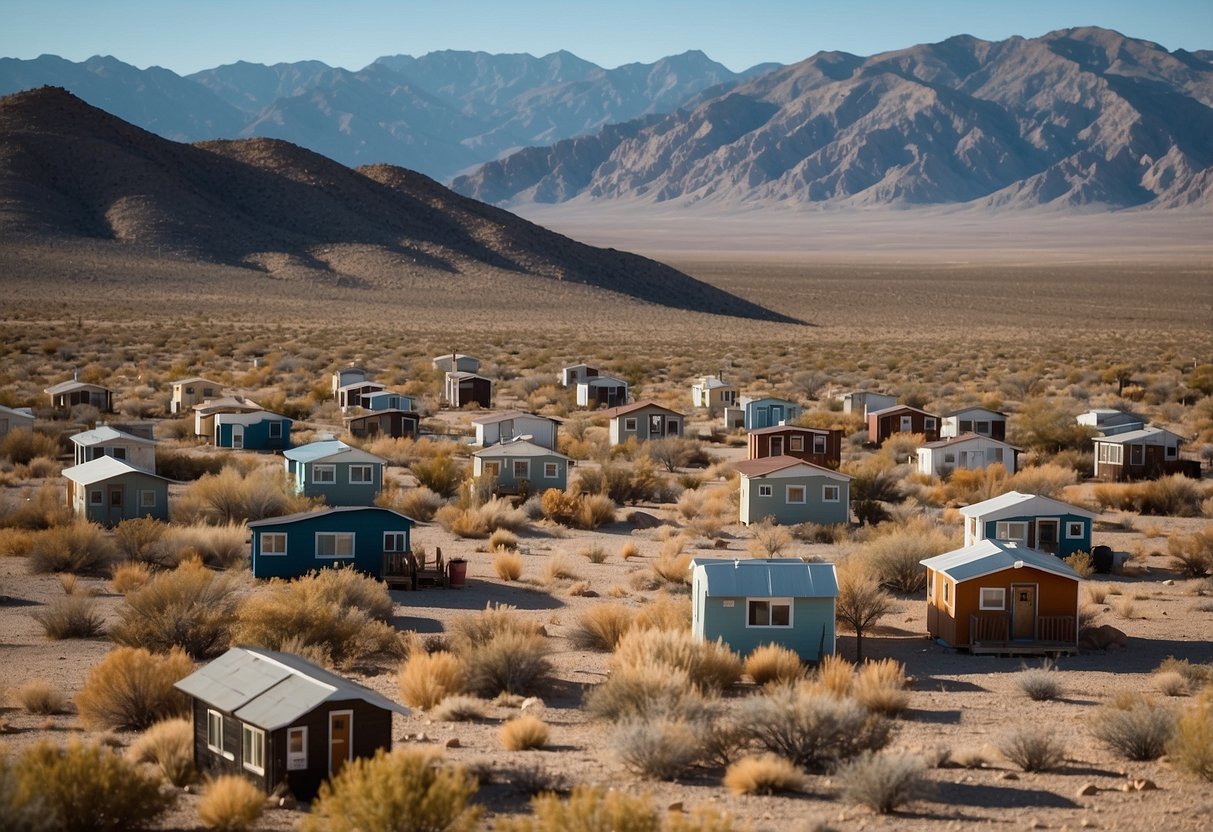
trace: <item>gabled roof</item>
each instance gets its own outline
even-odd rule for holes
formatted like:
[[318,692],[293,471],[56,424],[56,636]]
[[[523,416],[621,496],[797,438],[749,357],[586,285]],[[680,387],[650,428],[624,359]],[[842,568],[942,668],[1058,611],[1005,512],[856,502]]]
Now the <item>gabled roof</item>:
[[992,416],[996,416],[1006,419],[1006,414],[1002,412],[979,406],[971,406],[954,410],[942,415],[946,418],[958,416],[968,413],[979,412],[988,414]]
[[344,416],[344,422],[348,424],[355,421],[377,419],[385,415],[394,414],[399,414],[417,421],[420,421],[420,414],[415,411],[407,411],[395,408],[382,409]]
[[108,480],[121,475],[135,473],[141,474],[169,482],[172,481],[167,478],[133,465],[128,462],[108,456],[104,456],[62,470],[62,475],[72,481],[85,486]]
[[715,376],[704,376],[699,380],[694,382],[693,386],[698,386],[706,389],[729,388],[737,386],[726,382]]
[[100,385],[79,381],[74,379],[58,383],[45,389],[45,392],[53,396],[81,389],[92,389],[110,392],[109,388]]
[[194,405],[192,409],[197,412],[207,414],[228,409],[240,412],[249,412],[263,409],[258,403],[241,396],[227,396],[216,399],[212,399]]
[[338,392],[352,390],[362,388],[372,387],[379,391],[385,391],[387,386],[381,383],[368,380],[360,380],[343,385],[338,388]]
[[606,410],[598,411],[598,415],[604,416],[610,419],[617,418],[639,410],[653,408],[662,411],[666,413],[685,418],[685,414],[679,412],[663,406],[651,400],[643,400],[643,401],[627,405],[622,405],[612,408]]
[[1010,542],[986,539],[967,547],[921,560],[920,564],[927,568],[946,575],[959,582],[982,577],[1005,570],[1027,566],[1077,581],[1081,580],[1081,576],[1062,560],[1056,556]]
[[591,387],[600,386],[628,386],[628,382],[617,377],[604,375],[585,377],[578,381],[578,386],[587,386]]
[[839,596],[835,568],[832,563],[807,563],[795,558],[773,558],[768,559],[720,560],[693,560],[691,566],[694,572],[704,576],[706,596],[741,597],[810,597],[833,598]]
[[521,439],[516,439],[508,442],[491,445],[480,450],[473,452],[473,456],[482,458],[505,457],[521,457],[554,456],[569,460],[567,456],[556,451]]
[[290,724],[325,702],[363,701],[380,708],[407,715],[408,709],[357,683],[334,674],[295,655],[266,650],[262,648],[241,646],[232,648],[205,666],[177,682],[174,686],[183,692],[255,726],[271,731]]
[[964,507],[959,510],[964,517],[996,520],[1009,517],[1072,514],[1093,519],[1099,516],[1080,507],[1050,498],[1042,496],[1011,491],[994,498]]
[[29,408],[11,408],[6,406],[0,405],[0,414],[7,414],[11,417],[15,417],[28,420],[33,421],[35,417]]
[[966,433],[958,436],[926,443],[919,447],[924,448],[937,449],[960,444],[965,444],[974,441],[981,441],[998,445],[1018,451],[1023,450],[1006,442],[992,437],[979,435],[974,433]]
[[1149,442],[1149,440],[1159,440],[1166,443],[1168,437],[1174,440],[1176,444],[1184,442],[1184,438],[1172,432],[1162,428],[1149,426],[1142,429],[1104,436],[1095,437],[1093,441],[1097,443],[1114,444],[1124,444],[1141,442],[1145,441],[1149,444],[1159,444],[1156,442]]
[[283,452],[283,456],[288,459],[305,464],[315,462],[328,461],[362,463],[371,463],[386,464],[384,459],[349,445],[339,440],[327,440],[315,442],[289,449]]
[[804,469],[803,475],[820,475],[841,481],[851,481],[851,476],[787,455],[780,455],[738,462],[735,466],[738,473],[750,478],[762,477],[776,472],[799,467]]
[[392,509],[376,506],[337,506],[318,511],[304,512],[247,522],[248,528],[256,528],[270,526],[286,525],[336,514],[359,512],[365,512],[388,513],[414,524],[418,524],[418,521]]
[[223,387],[222,383],[202,377],[195,376],[174,380],[170,382],[170,386],[177,386],[194,383],[198,383],[211,384],[217,387]]
[[448,380],[479,379],[492,382],[492,379],[482,375],[473,372],[461,371],[449,371],[445,373]]
[[[265,410],[260,407],[252,410],[235,412],[219,412],[214,414],[217,424],[254,424],[261,421],[278,420],[289,422],[294,421],[291,417]],[[254,421],[240,422],[240,418],[247,418]]]
[[795,401],[780,397],[774,396],[742,396],[739,401],[739,406],[744,407],[753,403],[757,403],[765,401],[778,402],[791,405],[798,408],[803,407]]
[[509,411],[501,413],[488,415],[473,419],[471,423],[480,425],[494,424],[524,418],[528,418],[552,422],[558,424],[558,420],[553,418],[538,414],[519,411]]
[[794,425],[785,424],[753,429],[746,432],[749,436],[757,436],[775,433],[795,432],[819,434],[828,434],[832,432],[831,429],[807,427]]
[[878,417],[900,411],[906,410],[915,412],[923,415],[937,418],[936,414],[909,405],[901,404],[896,404],[889,407],[883,408],[879,410],[869,411],[867,415],[870,417],[874,416]]
[[93,429],[74,434],[70,438],[73,443],[79,446],[89,446],[113,441],[131,442],[144,445],[156,445],[155,441],[123,432],[108,426],[102,425]]

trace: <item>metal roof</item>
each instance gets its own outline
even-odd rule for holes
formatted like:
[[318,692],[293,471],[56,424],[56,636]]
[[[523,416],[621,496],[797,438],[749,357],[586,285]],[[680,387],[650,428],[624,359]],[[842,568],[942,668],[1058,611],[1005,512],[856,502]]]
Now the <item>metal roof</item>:
[[834,598],[839,594],[834,564],[828,563],[807,563],[795,558],[720,560],[692,560],[694,574],[703,576],[706,596],[729,597],[813,597]]
[[946,418],[959,416],[968,413],[981,412],[1001,417],[1005,419],[1007,414],[981,406],[970,406],[957,409],[942,415]]
[[935,449],[980,440],[988,442],[1018,451],[1021,449],[1006,442],[992,437],[979,435],[974,433],[967,433],[957,436],[926,443],[919,447]]
[[311,443],[284,451],[282,456],[295,462],[306,463],[319,462],[334,459],[341,462],[370,463],[386,464],[382,458],[357,448],[352,447],[340,440],[326,440]]
[[1183,442],[1183,437],[1162,428],[1150,426],[1140,429],[1121,433],[1098,437],[1093,440],[1098,443],[1124,444],[1138,442],[1145,440],[1156,439],[1165,442],[1168,435],[1178,442]]
[[994,498],[964,507],[959,510],[964,517],[994,520],[1019,516],[1035,516],[1061,514],[1072,514],[1094,519],[1099,515],[1077,506],[1042,496],[1011,491]]
[[788,455],[781,455],[742,461],[735,465],[736,470],[743,475],[751,478],[765,476],[775,472],[798,466],[806,468],[805,475],[825,475],[841,481],[848,481],[852,479],[850,476]]
[[349,391],[361,388],[373,387],[377,391],[386,391],[386,385],[376,382],[364,379],[359,381],[351,382],[338,387],[338,392],[345,391]]
[[1008,569],[1015,569],[1027,566],[1077,581],[1082,579],[1069,565],[1056,556],[1009,542],[986,539],[963,548],[921,560],[920,564],[927,568],[949,576],[958,582],[979,578]]
[[897,404],[877,410],[867,412],[868,417],[887,415],[899,411],[911,411],[931,417],[936,417],[938,415],[918,408],[903,404]]
[[739,401],[739,406],[744,407],[753,403],[758,403],[766,401],[788,404],[798,408],[802,407],[797,403],[788,399],[772,396],[756,396],[758,397],[742,396]]
[[103,425],[92,429],[75,434],[70,437],[71,441],[77,445],[84,446],[89,446],[105,442],[118,441],[131,441],[139,444],[154,445],[155,441],[120,431],[108,426]]
[[218,387],[223,387],[222,384],[213,380],[196,376],[175,380],[169,383],[173,386],[178,386],[193,383],[199,383],[212,384]]
[[357,699],[384,709],[408,715],[408,709],[357,683],[334,674],[297,656],[258,648],[241,646],[232,648],[221,656],[176,683],[175,687],[183,692],[249,723],[270,731],[289,725],[324,702]]
[[290,524],[310,519],[323,517],[334,514],[356,512],[387,512],[415,524],[419,522],[395,510],[377,506],[336,506],[321,511],[303,512],[247,522],[248,529],[255,528]]
[[628,405],[622,405],[612,408],[606,410],[598,411],[597,415],[612,419],[629,414],[636,411],[650,408],[662,411],[666,413],[681,417],[685,417],[685,415],[669,408],[663,406],[652,400],[643,400],[643,401]]
[[502,413],[483,416],[472,420],[472,424],[478,424],[485,425],[526,418],[556,423],[556,419],[538,414],[519,411],[508,411]]
[[51,395],[56,395],[80,389],[91,389],[111,392],[109,389],[100,385],[79,381],[74,379],[58,383],[45,389],[45,392]]
[[86,486],[114,478],[125,474],[138,473],[168,482],[168,478],[107,455],[64,469],[61,475],[77,483]]
[[238,412],[249,412],[263,409],[260,405],[247,398],[238,396],[226,396],[217,399],[213,399],[194,405],[192,409],[205,415],[214,412],[219,412],[226,408]]
[[785,424],[753,429],[747,431],[747,435],[753,436],[789,432],[796,432],[828,435],[831,431],[830,429],[809,427]]
[[555,456],[566,460],[570,458],[556,451],[525,440],[515,439],[515,440],[489,446],[473,453],[473,456],[482,458],[505,457],[522,457]]

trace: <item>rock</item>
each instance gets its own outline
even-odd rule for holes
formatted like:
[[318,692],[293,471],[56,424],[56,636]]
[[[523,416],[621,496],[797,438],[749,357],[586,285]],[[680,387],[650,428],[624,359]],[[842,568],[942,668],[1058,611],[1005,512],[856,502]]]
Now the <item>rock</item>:
[[1019,780],[1020,778],[1018,774],[1014,772],[1007,772],[1002,775],[1001,779],[1011,781]]
[[532,696],[523,700],[520,706],[520,710],[535,713],[542,713],[545,708],[545,704],[541,698]]
[[1162,585],[1167,586],[1174,586],[1176,582],[1172,579],[1167,579],[1162,581]]
[[1096,828],[1097,824],[1089,818],[1085,817],[1081,819],[1079,824],[1081,828]]
[[637,529],[647,529],[656,528],[663,525],[662,521],[658,518],[648,513],[639,511],[634,511],[630,516],[630,520]]
[[684,805],[682,801],[677,801],[672,803],[667,806],[667,811],[672,812],[677,812],[681,813],[683,810],[683,805]]
[[1134,790],[1139,791],[1143,791],[1158,790],[1159,787],[1151,780],[1143,778],[1132,781]]
[[1077,794],[1079,797],[1095,795],[1099,792],[1099,788],[1094,783],[1086,783],[1078,789]]
[[462,747],[460,740],[456,737],[452,737],[446,741],[445,746],[447,748],[458,748]]
[[1128,639],[1124,632],[1110,625],[1105,624],[1096,627],[1090,626],[1081,628],[1078,635],[1078,645],[1080,649],[1089,650],[1097,650],[1118,649],[1127,646]]
[[1120,785],[1119,789],[1124,792],[1129,792],[1134,790],[1132,782],[1126,782]]
[[1038,819],[1034,818],[1030,818],[1027,822],[1027,829],[1038,829],[1045,828],[1045,825]]
[[714,543],[714,548],[720,550],[724,549],[728,549],[728,541],[717,538]]

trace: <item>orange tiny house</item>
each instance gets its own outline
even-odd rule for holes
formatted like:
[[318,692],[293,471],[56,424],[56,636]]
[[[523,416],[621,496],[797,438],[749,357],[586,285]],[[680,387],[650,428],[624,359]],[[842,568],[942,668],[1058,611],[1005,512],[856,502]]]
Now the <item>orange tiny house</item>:
[[972,545],[920,561],[927,571],[927,626],[930,636],[948,645],[978,653],[1020,654],[1071,653],[1077,650],[1080,575],[1056,556],[1003,541],[983,540]]

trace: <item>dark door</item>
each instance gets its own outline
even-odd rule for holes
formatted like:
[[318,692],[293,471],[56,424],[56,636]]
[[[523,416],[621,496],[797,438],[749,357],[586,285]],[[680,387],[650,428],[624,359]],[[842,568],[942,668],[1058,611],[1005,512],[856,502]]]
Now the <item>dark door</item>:
[[1035,638],[1036,610],[1036,587],[1032,585],[1012,585],[1012,614],[1013,638],[1019,640],[1031,640]]
[[108,519],[111,524],[116,524],[120,522],[124,519],[124,488],[120,485],[110,485],[108,488]]
[[1058,548],[1059,528],[1059,521],[1054,519],[1050,520],[1042,520],[1037,520],[1037,548],[1042,551],[1057,555]]

